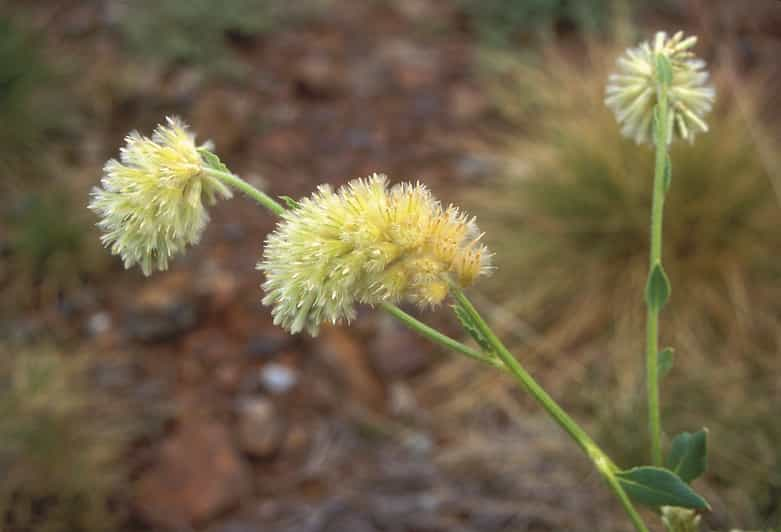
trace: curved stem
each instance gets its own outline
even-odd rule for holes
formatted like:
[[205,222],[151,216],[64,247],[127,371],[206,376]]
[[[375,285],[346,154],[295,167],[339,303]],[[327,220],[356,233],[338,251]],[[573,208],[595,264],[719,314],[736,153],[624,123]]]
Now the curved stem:
[[236,175],[231,173],[218,171],[212,168],[203,168],[206,173],[243,192],[276,215],[281,215],[286,209],[278,202],[263,192]]
[[523,367],[520,363],[509,351],[495,334],[459,287],[453,286],[452,291],[457,301],[470,315],[481,332],[494,349],[497,355],[507,369],[518,381],[523,388],[529,393],[581,448],[605,479],[608,485],[620,501],[624,509],[638,532],[648,532],[647,528],[622,487],[615,474],[617,468],[610,459],[582,428],[569,416]]
[[[667,164],[667,122],[668,106],[665,87],[659,87],[658,118],[656,126],[655,139],[656,148],[652,206],[649,263],[649,276],[657,264],[661,264],[662,256],[662,230],[665,189],[665,172]],[[659,347],[659,308],[655,308],[649,301],[647,305],[646,336],[646,384],[649,432],[652,464],[658,466],[662,465],[661,440],[661,422],[659,392],[658,357]]]

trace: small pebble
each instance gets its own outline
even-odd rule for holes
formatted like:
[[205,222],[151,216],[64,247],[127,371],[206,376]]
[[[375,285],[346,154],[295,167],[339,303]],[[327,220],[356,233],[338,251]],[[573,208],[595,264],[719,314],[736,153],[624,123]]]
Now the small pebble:
[[265,366],[262,371],[261,375],[261,379],[263,386],[269,393],[276,394],[282,394],[290,390],[297,382],[298,378],[295,372],[290,368],[280,364],[273,363]]
[[104,334],[110,330],[112,325],[110,313],[103,311],[92,314],[88,319],[86,326],[88,333],[92,336],[96,336]]

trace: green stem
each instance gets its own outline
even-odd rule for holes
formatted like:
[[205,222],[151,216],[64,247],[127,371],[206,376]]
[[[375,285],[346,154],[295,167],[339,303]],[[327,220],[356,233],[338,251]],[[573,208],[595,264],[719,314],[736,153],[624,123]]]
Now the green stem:
[[[653,190],[649,263],[649,276],[657,264],[661,264],[662,256],[662,232],[665,189],[665,171],[667,163],[667,120],[668,106],[665,87],[659,86],[658,111],[655,136],[656,151]],[[661,438],[661,423],[659,393],[658,359],[659,345],[659,308],[655,307],[648,300],[647,307],[646,338],[646,383],[649,433],[650,439],[652,464],[658,466],[662,465]]]
[[218,171],[212,168],[205,168],[204,171],[210,175],[243,192],[276,215],[281,215],[286,209],[278,202],[263,192],[236,175],[231,173]]
[[620,501],[624,509],[638,532],[648,532],[647,528],[622,487],[615,474],[617,468],[610,459],[588,435],[555,401],[535,380],[509,351],[495,334],[459,287],[453,286],[452,291],[457,301],[470,315],[481,332],[494,349],[495,352],[507,369],[517,380],[520,384],[547,412],[581,448],[605,479],[608,485]]

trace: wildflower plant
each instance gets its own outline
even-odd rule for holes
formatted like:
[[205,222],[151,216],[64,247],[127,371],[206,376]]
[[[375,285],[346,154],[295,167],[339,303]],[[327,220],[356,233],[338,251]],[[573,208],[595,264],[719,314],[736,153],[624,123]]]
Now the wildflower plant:
[[[607,91],[606,104],[613,109],[619,122],[625,123],[624,131],[640,142],[651,142],[655,147],[655,164],[651,221],[650,263],[645,295],[647,307],[646,373],[652,462],[656,465],[662,464],[660,411],[659,406],[659,366],[671,364],[672,348],[658,349],[658,316],[670,296],[670,283],[662,265],[662,225],[664,198],[671,185],[672,166],[669,154],[669,146],[675,133],[681,138],[692,141],[695,131],[708,131],[702,116],[710,110],[715,94],[714,89],[705,85],[709,74],[701,70],[705,65],[688,50],[696,43],[696,37],[685,38],[680,31],[669,40],[664,32],[657,32],[652,46],[648,43],[627,51],[627,56],[618,60],[619,69],[629,73],[611,76]],[[629,84],[621,85],[628,79],[637,80]],[[645,131],[652,125],[652,136]]]
[[[619,123],[623,124],[623,133],[641,143],[654,144],[655,158],[651,215],[651,234],[648,275],[645,290],[647,311],[646,330],[646,384],[651,470],[659,470],[664,463],[684,481],[689,483],[705,472],[707,453],[707,430],[680,434],[673,441],[667,457],[663,457],[659,389],[660,375],[672,367],[673,349],[659,347],[659,314],[668,301],[671,291],[670,283],[662,264],[662,231],[664,200],[672,181],[672,166],[668,146],[677,137],[692,141],[696,132],[706,132],[708,128],[703,116],[711,109],[716,91],[707,85],[708,74],[704,69],[704,62],[696,58],[690,50],[696,43],[696,37],[685,38],[681,31],[668,39],[665,32],[657,32],[652,45],[647,42],[626,52],[618,61],[619,74],[610,75],[605,102],[613,110]],[[672,532],[698,529],[699,517],[695,512],[664,511],[665,527]]]
[[[694,131],[707,130],[703,120],[714,94],[703,85],[707,77],[689,51],[696,41],[677,33],[671,40],[659,33],[654,43],[631,51],[618,65],[630,74],[611,78],[608,99],[622,122],[630,121],[627,132],[642,140],[647,127],[656,150],[650,269],[646,291],[648,311],[647,368],[651,464],[622,470],[534,379],[504,345],[463,291],[491,270],[489,250],[483,245],[475,220],[454,206],[443,207],[422,184],[403,183],[390,186],[388,178],[380,174],[352,181],[337,190],[323,184],[310,197],[299,200],[284,198],[286,207],[230,172],[208,146],[198,146],[182,122],[172,118],[150,139],[131,133],[118,161],[108,162],[102,188],[95,189],[90,207],[100,215],[104,242],[130,266],[139,264],[144,273],[166,268],[171,257],[198,241],[208,220],[204,203],[231,196],[231,189],[242,191],[282,219],[267,238],[258,268],[265,273],[263,304],[271,306],[275,322],[294,334],[303,331],[316,335],[322,322],[350,322],[358,304],[376,305],[433,342],[505,372],[517,381],[576,443],[612,490],[637,532],[649,530],[634,504],[639,503],[655,508],[670,531],[683,531],[697,527],[698,513],[710,506],[689,484],[706,470],[706,431],[678,434],[664,460],[661,453],[658,384],[660,367],[671,365],[671,351],[658,349],[658,317],[671,292],[661,262],[661,219],[664,196],[670,186],[671,166],[667,148],[674,135],[691,140]],[[456,318],[478,345],[476,349],[446,335],[400,309],[396,304],[408,300],[423,308],[439,305],[449,299]]]

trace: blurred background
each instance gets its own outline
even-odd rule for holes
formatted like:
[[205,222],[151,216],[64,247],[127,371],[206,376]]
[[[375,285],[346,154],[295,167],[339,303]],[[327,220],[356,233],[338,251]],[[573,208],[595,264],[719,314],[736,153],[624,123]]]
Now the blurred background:
[[[507,377],[427,345],[383,313],[364,308],[354,326],[324,329],[318,339],[284,334],[261,305],[260,274],[253,269],[274,219],[241,196],[217,205],[203,242],[165,272],[146,279],[101,248],[87,196],[131,129],[149,133],[168,114],[180,115],[240,175],[274,195],[301,197],[323,182],[336,184],[380,170],[397,180],[422,179],[443,200],[457,202],[476,215],[496,256],[497,273],[471,292],[522,362],[623,467],[647,461],[642,381],[643,301],[651,180],[651,152],[624,139],[602,101],[606,77],[622,50],[661,29],[699,34],[697,54],[708,61],[719,96],[708,133],[673,149],[673,183],[666,213],[666,261],[674,296],[662,316],[663,343],[676,347],[675,366],[663,383],[664,424],[668,434],[710,428],[710,473],[696,485],[713,505],[705,530],[764,529],[781,525],[781,58],[781,3],[777,0],[148,0],[0,0],[0,531],[414,532],[627,531],[630,527],[602,483],[576,448]],[[424,318],[458,336],[447,308]]]

